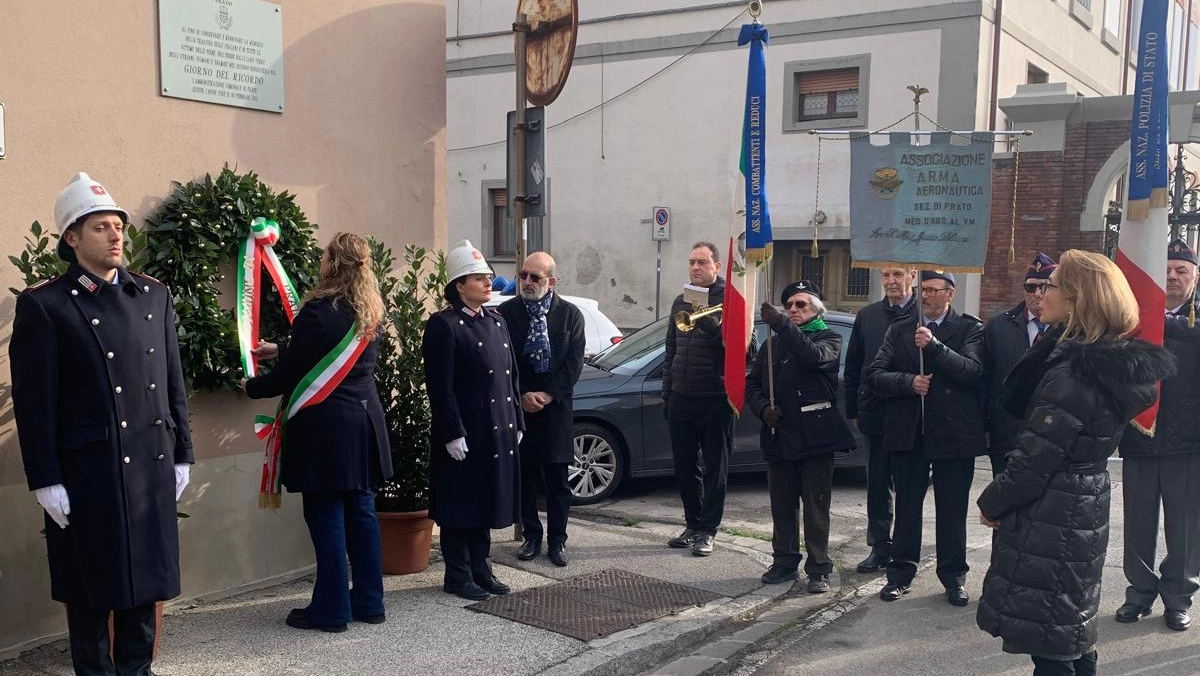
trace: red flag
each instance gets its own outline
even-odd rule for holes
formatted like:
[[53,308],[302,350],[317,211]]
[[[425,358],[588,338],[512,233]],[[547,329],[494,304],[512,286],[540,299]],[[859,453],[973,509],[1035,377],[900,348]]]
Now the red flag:
[[738,251],[736,247],[736,236],[731,236],[725,274],[726,284],[723,303],[722,322],[723,343],[725,347],[724,378],[728,403],[736,414],[740,414],[744,406],[746,387],[746,352],[750,337],[749,315],[747,307],[745,285],[748,277],[744,263],[734,258]]

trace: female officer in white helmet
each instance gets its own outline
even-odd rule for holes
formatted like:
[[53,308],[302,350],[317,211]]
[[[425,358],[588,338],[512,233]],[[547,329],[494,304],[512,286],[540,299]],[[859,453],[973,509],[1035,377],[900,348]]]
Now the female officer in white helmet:
[[441,548],[445,564],[444,591],[473,601],[508,593],[510,588],[493,576],[490,558],[490,529],[511,526],[519,512],[519,455],[516,451],[524,428],[517,382],[517,369],[506,326],[499,313],[483,306],[491,297],[492,271],[480,252],[463,239],[447,255],[447,286],[444,293],[449,306],[429,317],[422,342],[427,390],[432,409],[431,500],[430,516],[439,524]]

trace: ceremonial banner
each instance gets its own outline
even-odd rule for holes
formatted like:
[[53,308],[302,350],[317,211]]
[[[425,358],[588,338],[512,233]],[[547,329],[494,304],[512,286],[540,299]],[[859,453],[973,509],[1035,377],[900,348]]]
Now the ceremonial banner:
[[933,133],[929,145],[913,146],[908,132],[890,132],[887,145],[873,145],[870,133],[851,134],[851,180],[850,187],[851,255],[855,267],[886,267],[900,262],[909,266],[959,272],[981,272],[984,268],[990,219],[992,141],[975,140],[961,145],[951,143],[950,133]]
[[[1167,84],[1168,78],[1166,28],[1169,0],[1144,0],[1138,38],[1137,74],[1134,83],[1127,199],[1119,237],[1116,263],[1124,273],[1140,305],[1140,322],[1136,331],[1139,338],[1157,345],[1163,344],[1165,305],[1165,283],[1169,234],[1168,213],[1168,125]],[[1157,402],[1135,418],[1132,425],[1144,434],[1153,437],[1158,408]]]

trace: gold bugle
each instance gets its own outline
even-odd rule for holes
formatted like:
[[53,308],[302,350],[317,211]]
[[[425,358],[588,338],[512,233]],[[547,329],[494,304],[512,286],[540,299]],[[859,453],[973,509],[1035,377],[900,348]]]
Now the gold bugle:
[[[701,310],[689,313],[683,310],[678,311],[674,316],[674,322],[678,332],[689,332],[694,328],[696,321],[705,317],[722,312],[722,305],[718,304]],[[720,318],[716,319],[720,324]]]

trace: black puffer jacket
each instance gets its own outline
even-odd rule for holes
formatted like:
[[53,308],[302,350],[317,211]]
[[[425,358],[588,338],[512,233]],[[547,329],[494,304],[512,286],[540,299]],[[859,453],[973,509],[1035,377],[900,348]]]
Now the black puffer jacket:
[[[796,460],[805,456],[848,450],[856,447],[853,436],[837,405],[837,376],[841,343],[840,335],[832,329],[804,332],[782,315],[772,327],[777,335],[772,337],[775,403],[781,412],[780,424],[774,432],[766,425],[761,426],[760,441],[766,460]],[[746,384],[746,406],[760,419],[770,403],[767,364],[767,344],[760,349]]]
[[1030,411],[1005,471],[993,480],[977,501],[983,516],[1001,522],[993,542],[991,565],[985,578],[976,618],[981,629],[1003,639],[1003,651],[1072,660],[1091,651],[1096,641],[1101,579],[1109,533],[1110,483],[1105,461],[1114,451],[1130,418],[1153,403],[1156,393],[1154,381],[1174,373],[1174,359],[1163,349],[1138,340],[1113,339],[1086,344],[1073,340],[1060,342],[1048,356],[1041,350],[1032,351],[1016,365],[1010,378],[1041,379],[1032,393]]
[[1133,429],[1127,431],[1120,449],[1121,456],[1125,458],[1152,457],[1176,454],[1200,454],[1200,428],[1195,419],[1200,410],[1200,326],[1189,328],[1186,317],[1168,317],[1165,326],[1164,347],[1176,357],[1179,365],[1178,375],[1163,380],[1161,387],[1160,408],[1155,427],[1155,435],[1152,439]]
[[[726,394],[724,384],[724,363],[725,351],[720,324],[711,317],[699,319],[691,332],[678,332],[674,322],[669,320],[665,346],[665,360],[663,376],[663,398],[668,401],[672,394],[704,398],[724,398]],[[719,276],[709,288],[709,307],[724,303],[725,281]],[[694,307],[684,301],[681,293],[673,302],[669,317],[674,317],[678,311],[692,312]]]

